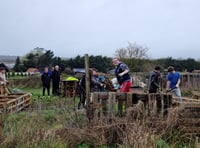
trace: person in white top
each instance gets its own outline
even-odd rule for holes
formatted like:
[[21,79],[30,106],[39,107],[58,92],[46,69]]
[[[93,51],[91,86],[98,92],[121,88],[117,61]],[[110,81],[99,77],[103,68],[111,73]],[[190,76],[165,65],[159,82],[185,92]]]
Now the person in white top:
[[0,93],[8,94],[9,92],[8,87],[7,89],[8,81],[6,79],[6,74],[5,76],[6,71],[4,67],[0,67],[0,85],[4,86],[0,89],[2,89],[4,90],[0,90],[2,92]]

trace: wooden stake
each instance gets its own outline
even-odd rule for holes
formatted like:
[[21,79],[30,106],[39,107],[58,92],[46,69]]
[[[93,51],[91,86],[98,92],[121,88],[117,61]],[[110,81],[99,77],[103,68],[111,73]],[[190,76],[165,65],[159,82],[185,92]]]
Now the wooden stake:
[[86,98],[88,104],[90,101],[90,82],[89,67],[89,58],[88,54],[85,54],[85,73],[86,87]]

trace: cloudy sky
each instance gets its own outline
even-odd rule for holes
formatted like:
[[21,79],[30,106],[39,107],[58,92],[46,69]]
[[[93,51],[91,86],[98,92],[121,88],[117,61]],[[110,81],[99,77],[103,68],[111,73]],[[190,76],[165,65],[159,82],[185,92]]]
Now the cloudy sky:
[[200,0],[0,0],[0,55],[23,55],[35,47],[41,47],[47,49],[53,50],[57,56],[68,57],[73,57],[77,55],[83,55],[87,53],[95,55],[100,55],[113,56],[116,49],[127,46],[127,42],[131,42],[146,46],[149,48],[148,54],[152,58],[166,57],[183,58],[187,58],[189,57],[199,59],[200,57],[200,4]]

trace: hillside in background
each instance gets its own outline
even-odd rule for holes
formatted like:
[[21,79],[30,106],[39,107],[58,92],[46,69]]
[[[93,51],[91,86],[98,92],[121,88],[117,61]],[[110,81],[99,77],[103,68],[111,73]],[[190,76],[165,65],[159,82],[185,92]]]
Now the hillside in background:
[[17,58],[17,56],[1,55],[0,56],[0,63],[2,63],[7,64],[5,65],[9,68],[13,68],[14,65]]

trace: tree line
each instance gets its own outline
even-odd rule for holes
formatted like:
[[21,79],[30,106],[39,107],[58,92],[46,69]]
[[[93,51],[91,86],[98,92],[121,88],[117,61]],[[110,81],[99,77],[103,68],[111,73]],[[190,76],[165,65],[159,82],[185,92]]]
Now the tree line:
[[184,59],[175,59],[171,57],[162,58],[158,59],[149,59],[148,56],[148,47],[143,45],[139,45],[136,43],[134,43],[128,42],[128,44],[126,47],[120,48],[115,51],[115,56],[119,58],[127,64],[132,72],[147,72],[151,70],[157,65],[158,65],[163,69],[161,70],[166,70],[168,66],[174,66],[177,71],[182,71],[180,72],[186,71],[191,72],[196,69],[200,69],[200,61],[198,61],[192,58]]
[[[186,71],[191,72],[196,69],[200,69],[200,61],[191,58],[185,59],[174,59],[171,57],[164,58],[158,59],[149,59],[147,54],[148,48],[146,47],[140,46],[134,43],[134,44],[129,43],[127,47],[118,49],[115,52],[115,57],[117,57],[122,61],[126,63],[129,67],[131,72],[147,72],[151,70],[157,65],[161,66],[163,70],[167,68],[169,65],[174,66],[177,71]],[[41,70],[46,66],[51,67],[56,66],[54,65],[59,65],[61,69],[61,71],[71,70],[74,68],[84,68],[84,56],[77,55],[76,57],[72,58],[65,59],[54,55],[54,52],[50,50],[46,50],[43,48],[36,47],[24,56],[22,57],[17,57],[13,70],[17,72],[21,72],[25,71],[29,68],[37,68]],[[90,67],[95,68],[99,71],[104,72],[104,73],[109,71],[110,70],[114,69],[113,65],[112,64],[112,57],[109,57],[100,55],[94,56],[92,55],[89,57],[90,61]]]
[[[13,70],[17,72],[20,72],[25,71],[29,68],[38,68],[39,70],[43,70],[43,68],[47,66],[50,67],[54,67],[55,65],[59,65],[62,72],[63,71],[67,70],[68,71],[73,69],[74,68],[84,68],[84,56],[77,55],[76,57],[67,59],[62,58],[54,55],[54,52],[50,50],[46,50],[38,47],[32,50],[24,56],[20,58],[21,57],[17,57]],[[90,58],[90,67],[98,69],[100,71],[105,72],[109,70],[113,69],[112,63],[112,59],[109,57],[99,55],[95,56],[92,55],[88,58]]]

